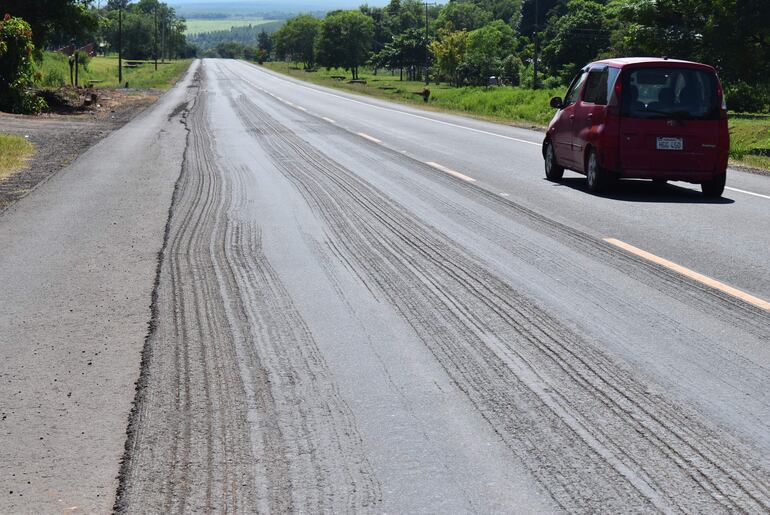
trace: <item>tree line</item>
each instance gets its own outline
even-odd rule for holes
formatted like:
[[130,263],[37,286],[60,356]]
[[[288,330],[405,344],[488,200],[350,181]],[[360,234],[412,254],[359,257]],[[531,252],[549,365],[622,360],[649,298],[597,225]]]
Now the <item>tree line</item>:
[[491,76],[506,84],[530,87],[553,87],[565,85],[585,63],[601,58],[629,56],[665,56],[713,64],[729,89],[734,109],[767,110],[770,98],[770,0],[452,0],[442,5],[425,4],[418,0],[392,0],[384,7],[363,6],[356,10],[328,12],[323,20],[306,14],[289,19],[273,36],[273,57],[302,64],[310,70],[317,66],[348,69],[356,79],[360,66],[368,65],[376,71],[385,68],[399,71],[402,78],[417,80],[425,78],[457,85],[487,85]]

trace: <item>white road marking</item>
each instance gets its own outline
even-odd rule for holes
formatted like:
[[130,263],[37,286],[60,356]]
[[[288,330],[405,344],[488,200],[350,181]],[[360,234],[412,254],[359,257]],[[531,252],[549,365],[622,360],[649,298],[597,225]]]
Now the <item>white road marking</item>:
[[483,130],[443,121],[432,118],[403,111],[396,109],[379,106],[365,102],[356,100],[343,96],[313,88],[283,78],[268,72],[263,72],[274,78],[315,92],[372,108],[384,111],[392,112],[424,120],[473,132],[483,134],[508,140],[540,147],[542,144],[539,142],[534,142]]
[[427,162],[425,163],[434,168],[443,172],[461,179],[468,182],[477,182],[474,178],[470,177],[459,172],[455,171],[437,163],[433,162]]
[[770,302],[752,295],[704,275],[655,255],[624,242],[613,238],[604,238],[604,241],[627,251],[645,259],[665,267],[703,284],[739,299],[764,310],[770,311]]
[[725,189],[741,193],[758,197],[770,200],[770,196],[752,192],[744,190],[726,186]]
[[499,194],[499,195],[504,197],[508,197],[510,195],[507,193],[502,192],[500,193]]
[[326,117],[322,117],[322,119],[332,124],[336,124],[336,121],[330,118]]
[[375,143],[381,144],[383,142],[382,141],[378,139],[368,135],[364,133],[356,133],[360,136],[366,139]]
[[302,111],[307,112],[307,109],[302,106],[296,105],[294,105],[294,107]]

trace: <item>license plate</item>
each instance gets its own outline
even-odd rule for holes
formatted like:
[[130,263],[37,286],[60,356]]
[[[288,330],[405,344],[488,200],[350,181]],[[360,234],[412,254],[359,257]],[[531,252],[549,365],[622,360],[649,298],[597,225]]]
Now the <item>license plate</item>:
[[674,137],[657,137],[657,143],[656,148],[659,150],[683,150],[683,139]]

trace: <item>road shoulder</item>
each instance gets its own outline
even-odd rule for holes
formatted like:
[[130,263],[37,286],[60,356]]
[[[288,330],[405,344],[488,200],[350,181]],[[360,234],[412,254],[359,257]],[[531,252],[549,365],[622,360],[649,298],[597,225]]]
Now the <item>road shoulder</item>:
[[0,358],[4,364],[0,377],[3,445],[0,449],[0,475],[6,488],[0,494],[0,513],[45,513],[69,511],[110,512],[114,503],[119,468],[124,449],[126,427],[140,368],[141,352],[151,316],[150,307],[158,260],[175,183],[180,173],[187,133],[181,120],[196,89],[192,89],[195,64],[181,82],[147,110],[82,154],[75,162],[60,171],[0,215],[0,280],[6,293],[0,299]]

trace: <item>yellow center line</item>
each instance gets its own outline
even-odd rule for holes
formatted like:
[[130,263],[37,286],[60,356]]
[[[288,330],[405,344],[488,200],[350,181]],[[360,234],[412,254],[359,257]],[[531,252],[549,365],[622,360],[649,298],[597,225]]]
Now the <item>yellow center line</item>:
[[378,139],[368,135],[364,133],[358,133],[359,136],[364,138],[375,143],[381,144],[383,142],[382,141]]
[[427,162],[425,163],[434,168],[443,172],[461,179],[468,182],[473,182],[477,181],[473,178],[434,162]]
[[658,264],[703,284],[739,299],[752,305],[770,312],[770,302],[752,295],[704,275],[660,257],[617,239],[611,238],[604,238],[604,241],[654,263]]

